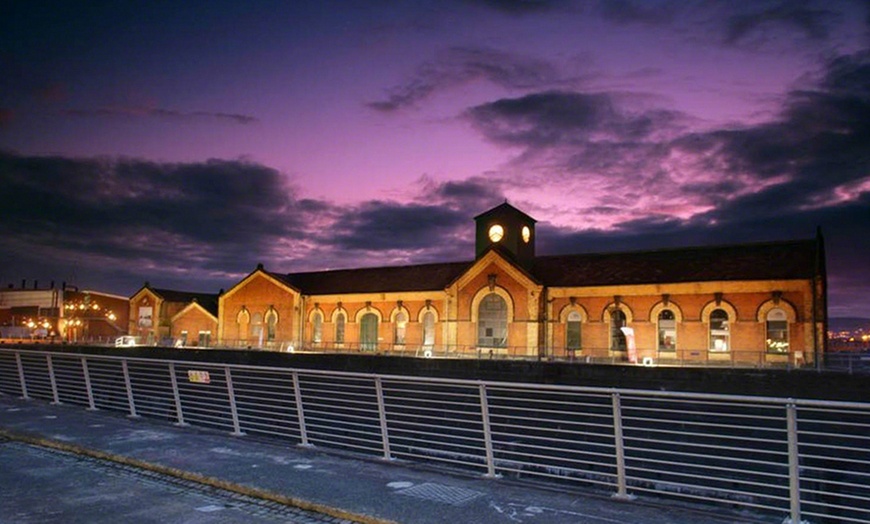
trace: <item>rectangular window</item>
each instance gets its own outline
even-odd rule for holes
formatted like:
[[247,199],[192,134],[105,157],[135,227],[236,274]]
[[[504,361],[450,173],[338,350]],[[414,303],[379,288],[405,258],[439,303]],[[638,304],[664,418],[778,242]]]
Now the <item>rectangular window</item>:
[[787,321],[775,321],[769,320],[767,323],[767,337],[766,341],[767,351],[773,353],[788,353],[789,349],[788,334],[788,325]]
[[211,332],[209,331],[200,331],[198,335],[199,335],[198,340],[198,345],[201,347],[206,347],[210,346],[210,342]]

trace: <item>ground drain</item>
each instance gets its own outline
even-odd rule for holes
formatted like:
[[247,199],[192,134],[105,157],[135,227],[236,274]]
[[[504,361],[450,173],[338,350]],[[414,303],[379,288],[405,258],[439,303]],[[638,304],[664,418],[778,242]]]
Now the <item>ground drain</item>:
[[476,491],[467,489],[459,488],[433,483],[424,483],[396,491],[397,493],[422,499],[454,505],[461,505],[466,503],[483,495],[483,493]]

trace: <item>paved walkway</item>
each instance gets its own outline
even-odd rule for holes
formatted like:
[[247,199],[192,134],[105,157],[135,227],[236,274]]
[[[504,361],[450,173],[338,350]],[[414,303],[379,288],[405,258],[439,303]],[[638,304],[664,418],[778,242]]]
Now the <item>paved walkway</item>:
[[[35,499],[55,507],[55,522],[88,522],[76,507],[50,503],[54,499],[96,498],[93,468],[68,470],[64,489],[80,489],[81,493],[61,493],[33,472],[42,468],[46,446],[75,454],[103,467],[108,464],[208,487],[217,487],[262,501],[313,511],[323,516],[323,522],[343,522],[423,524],[560,524],[564,523],[617,524],[779,523],[783,519],[727,514],[641,498],[628,502],[583,492],[582,487],[570,493],[522,485],[502,479],[487,479],[464,473],[444,473],[397,462],[388,463],[258,440],[190,427],[182,427],[147,419],[130,419],[118,414],[65,405],[51,405],[35,400],[26,401],[0,394],[0,437],[9,440],[0,447],[0,459],[4,464],[0,482],[0,523],[5,515],[17,515],[15,522],[42,522]],[[212,504],[201,507],[214,508],[213,520],[167,517],[156,521],[146,496],[142,498],[140,511],[125,514],[125,524],[152,522],[246,522],[244,515],[234,518],[231,505]],[[314,522],[300,515],[275,511],[265,516],[273,522]]]

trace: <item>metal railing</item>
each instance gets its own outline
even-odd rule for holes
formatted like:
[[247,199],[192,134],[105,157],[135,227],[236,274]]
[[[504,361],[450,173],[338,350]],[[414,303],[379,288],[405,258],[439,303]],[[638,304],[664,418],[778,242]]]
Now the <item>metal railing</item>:
[[33,351],[22,349],[0,349],[0,393],[122,412],[132,417],[142,416],[219,429],[235,434],[283,439],[299,445],[346,450],[382,458],[442,464],[476,470],[487,476],[508,476],[604,490],[626,500],[638,494],[708,503],[784,517],[786,522],[864,523],[870,521],[870,404],[792,399],[426,378]]

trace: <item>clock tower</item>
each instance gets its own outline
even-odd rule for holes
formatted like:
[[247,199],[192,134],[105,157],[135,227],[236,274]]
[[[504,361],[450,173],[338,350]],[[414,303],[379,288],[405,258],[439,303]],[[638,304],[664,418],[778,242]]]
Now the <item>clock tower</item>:
[[516,257],[517,261],[525,268],[530,268],[535,256],[535,220],[506,202],[475,217],[476,227],[476,258],[480,257],[490,247],[495,245],[505,250]]

